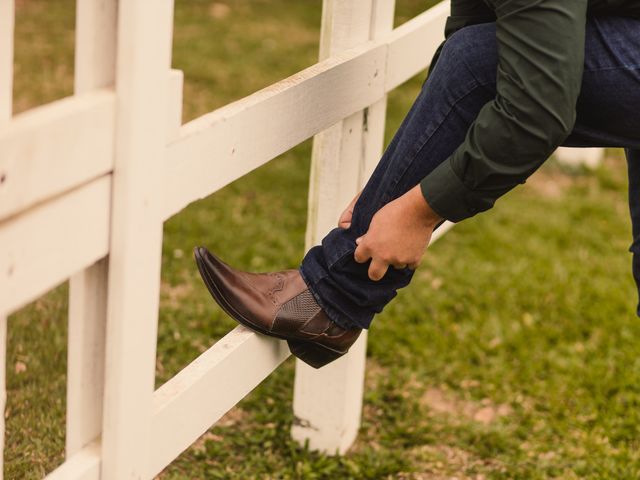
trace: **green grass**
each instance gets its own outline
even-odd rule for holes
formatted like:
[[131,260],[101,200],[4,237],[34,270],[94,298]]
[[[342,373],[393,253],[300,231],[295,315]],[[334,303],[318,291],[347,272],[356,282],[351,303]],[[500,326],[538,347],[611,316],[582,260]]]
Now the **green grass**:
[[[554,478],[627,479],[640,477],[640,354],[640,325],[634,314],[636,296],[626,250],[630,238],[624,160],[615,152],[596,172],[570,171],[550,162],[525,185],[502,199],[494,210],[462,223],[431,248],[413,283],[375,320],[370,331],[363,428],[351,452],[341,458],[315,454],[291,442],[293,359],[288,360],[162,474],[161,479],[320,479],[445,478],[532,479]],[[214,195],[187,208],[165,224],[157,371],[158,385],[171,377],[236,324],[216,308],[199,280],[190,253],[195,244],[206,244],[239,268],[267,270],[295,267],[303,256],[310,146],[308,141]],[[176,7],[174,66],[185,71],[185,120],[250,93],[313,63],[317,57],[320,1],[234,0],[228,10],[205,1],[181,0]],[[11,316],[9,326],[6,479],[40,478],[63,460],[65,400],[67,286],[63,286]],[[18,3],[15,104],[17,111],[70,93],[72,88],[73,6],[69,1],[26,0]],[[422,78],[416,78],[390,95],[387,132],[391,136],[420,88]],[[398,22],[411,17],[426,5],[422,0],[398,0]]]

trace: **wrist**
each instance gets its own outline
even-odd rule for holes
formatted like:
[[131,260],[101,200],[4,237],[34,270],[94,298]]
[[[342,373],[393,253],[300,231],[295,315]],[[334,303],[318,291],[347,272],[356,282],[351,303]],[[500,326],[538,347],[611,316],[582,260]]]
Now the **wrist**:
[[444,219],[434,211],[430,206],[422,193],[422,191],[419,184],[417,186],[411,189],[408,193],[411,197],[412,203],[415,209],[417,215],[420,220],[423,221],[424,225],[432,229]]

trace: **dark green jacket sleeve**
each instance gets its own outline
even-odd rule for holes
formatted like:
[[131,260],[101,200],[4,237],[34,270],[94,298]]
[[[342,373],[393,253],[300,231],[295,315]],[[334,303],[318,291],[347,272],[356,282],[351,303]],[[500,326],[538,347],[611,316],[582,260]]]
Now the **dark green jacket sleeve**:
[[495,2],[498,51],[497,92],[495,99],[484,106],[468,131],[464,142],[453,154],[420,182],[422,191],[428,203],[442,217],[455,222],[491,208],[497,199],[531,175],[565,139],[572,130],[575,120],[575,108],[580,89],[583,69],[587,0],[506,0]]

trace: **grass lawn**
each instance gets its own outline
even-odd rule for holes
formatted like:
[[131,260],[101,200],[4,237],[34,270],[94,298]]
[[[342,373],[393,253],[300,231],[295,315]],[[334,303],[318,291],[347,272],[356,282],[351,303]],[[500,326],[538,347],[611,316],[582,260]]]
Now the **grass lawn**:
[[[631,276],[625,164],[619,152],[612,152],[603,166],[594,172],[570,171],[550,161],[525,184],[500,201],[493,211],[463,222],[430,249],[413,283],[374,321],[370,333],[363,426],[354,448],[344,457],[321,456],[291,442],[293,359],[287,361],[159,476],[163,479],[541,479],[546,478],[631,479],[640,477],[640,324],[634,315],[636,295]],[[191,255],[192,246],[204,243],[237,267],[262,271],[295,267],[303,256],[310,142],[305,143],[169,220],[165,226],[156,383],[163,383],[236,325],[214,305],[199,279]],[[223,2],[177,0],[173,65],[185,71],[185,121],[239,98],[316,62],[321,1],[227,0]],[[6,479],[38,479],[62,462],[64,448],[67,288],[66,283],[9,318]],[[70,94],[72,89],[74,4],[70,1],[23,0],[17,3],[15,111]],[[422,75],[390,94],[386,138],[391,137],[421,87]],[[398,0],[397,24],[426,8],[427,0]]]

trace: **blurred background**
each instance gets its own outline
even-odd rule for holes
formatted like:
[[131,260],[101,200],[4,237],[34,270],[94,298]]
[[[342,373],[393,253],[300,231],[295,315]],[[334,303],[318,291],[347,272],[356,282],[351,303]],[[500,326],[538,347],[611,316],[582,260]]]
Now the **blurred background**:
[[[370,330],[363,425],[355,446],[345,457],[327,457],[304,450],[290,439],[294,359],[288,360],[159,476],[163,479],[295,478],[308,479],[428,479],[573,478],[616,479],[640,477],[640,324],[635,316],[636,294],[630,271],[630,229],[626,200],[626,166],[621,152],[612,150],[596,170],[563,166],[552,159],[524,185],[499,201],[495,209],[458,225],[430,249],[413,282],[374,322]],[[297,267],[303,255],[311,142],[306,142],[210,197],[192,205],[165,224],[156,384],[162,384],[237,324],[217,309],[200,280],[190,253],[194,245],[205,244],[235,266],[257,272]],[[184,122],[240,98],[317,62],[321,11],[321,0],[176,0],[173,66],[185,72]],[[63,461],[64,448],[67,294],[66,283],[9,318],[6,479],[38,479]],[[16,113],[72,94],[75,4],[72,0],[21,0],[17,2],[14,104]],[[388,143],[421,87],[423,73],[390,94],[387,121]],[[396,26],[436,3],[423,0],[396,0]]]

